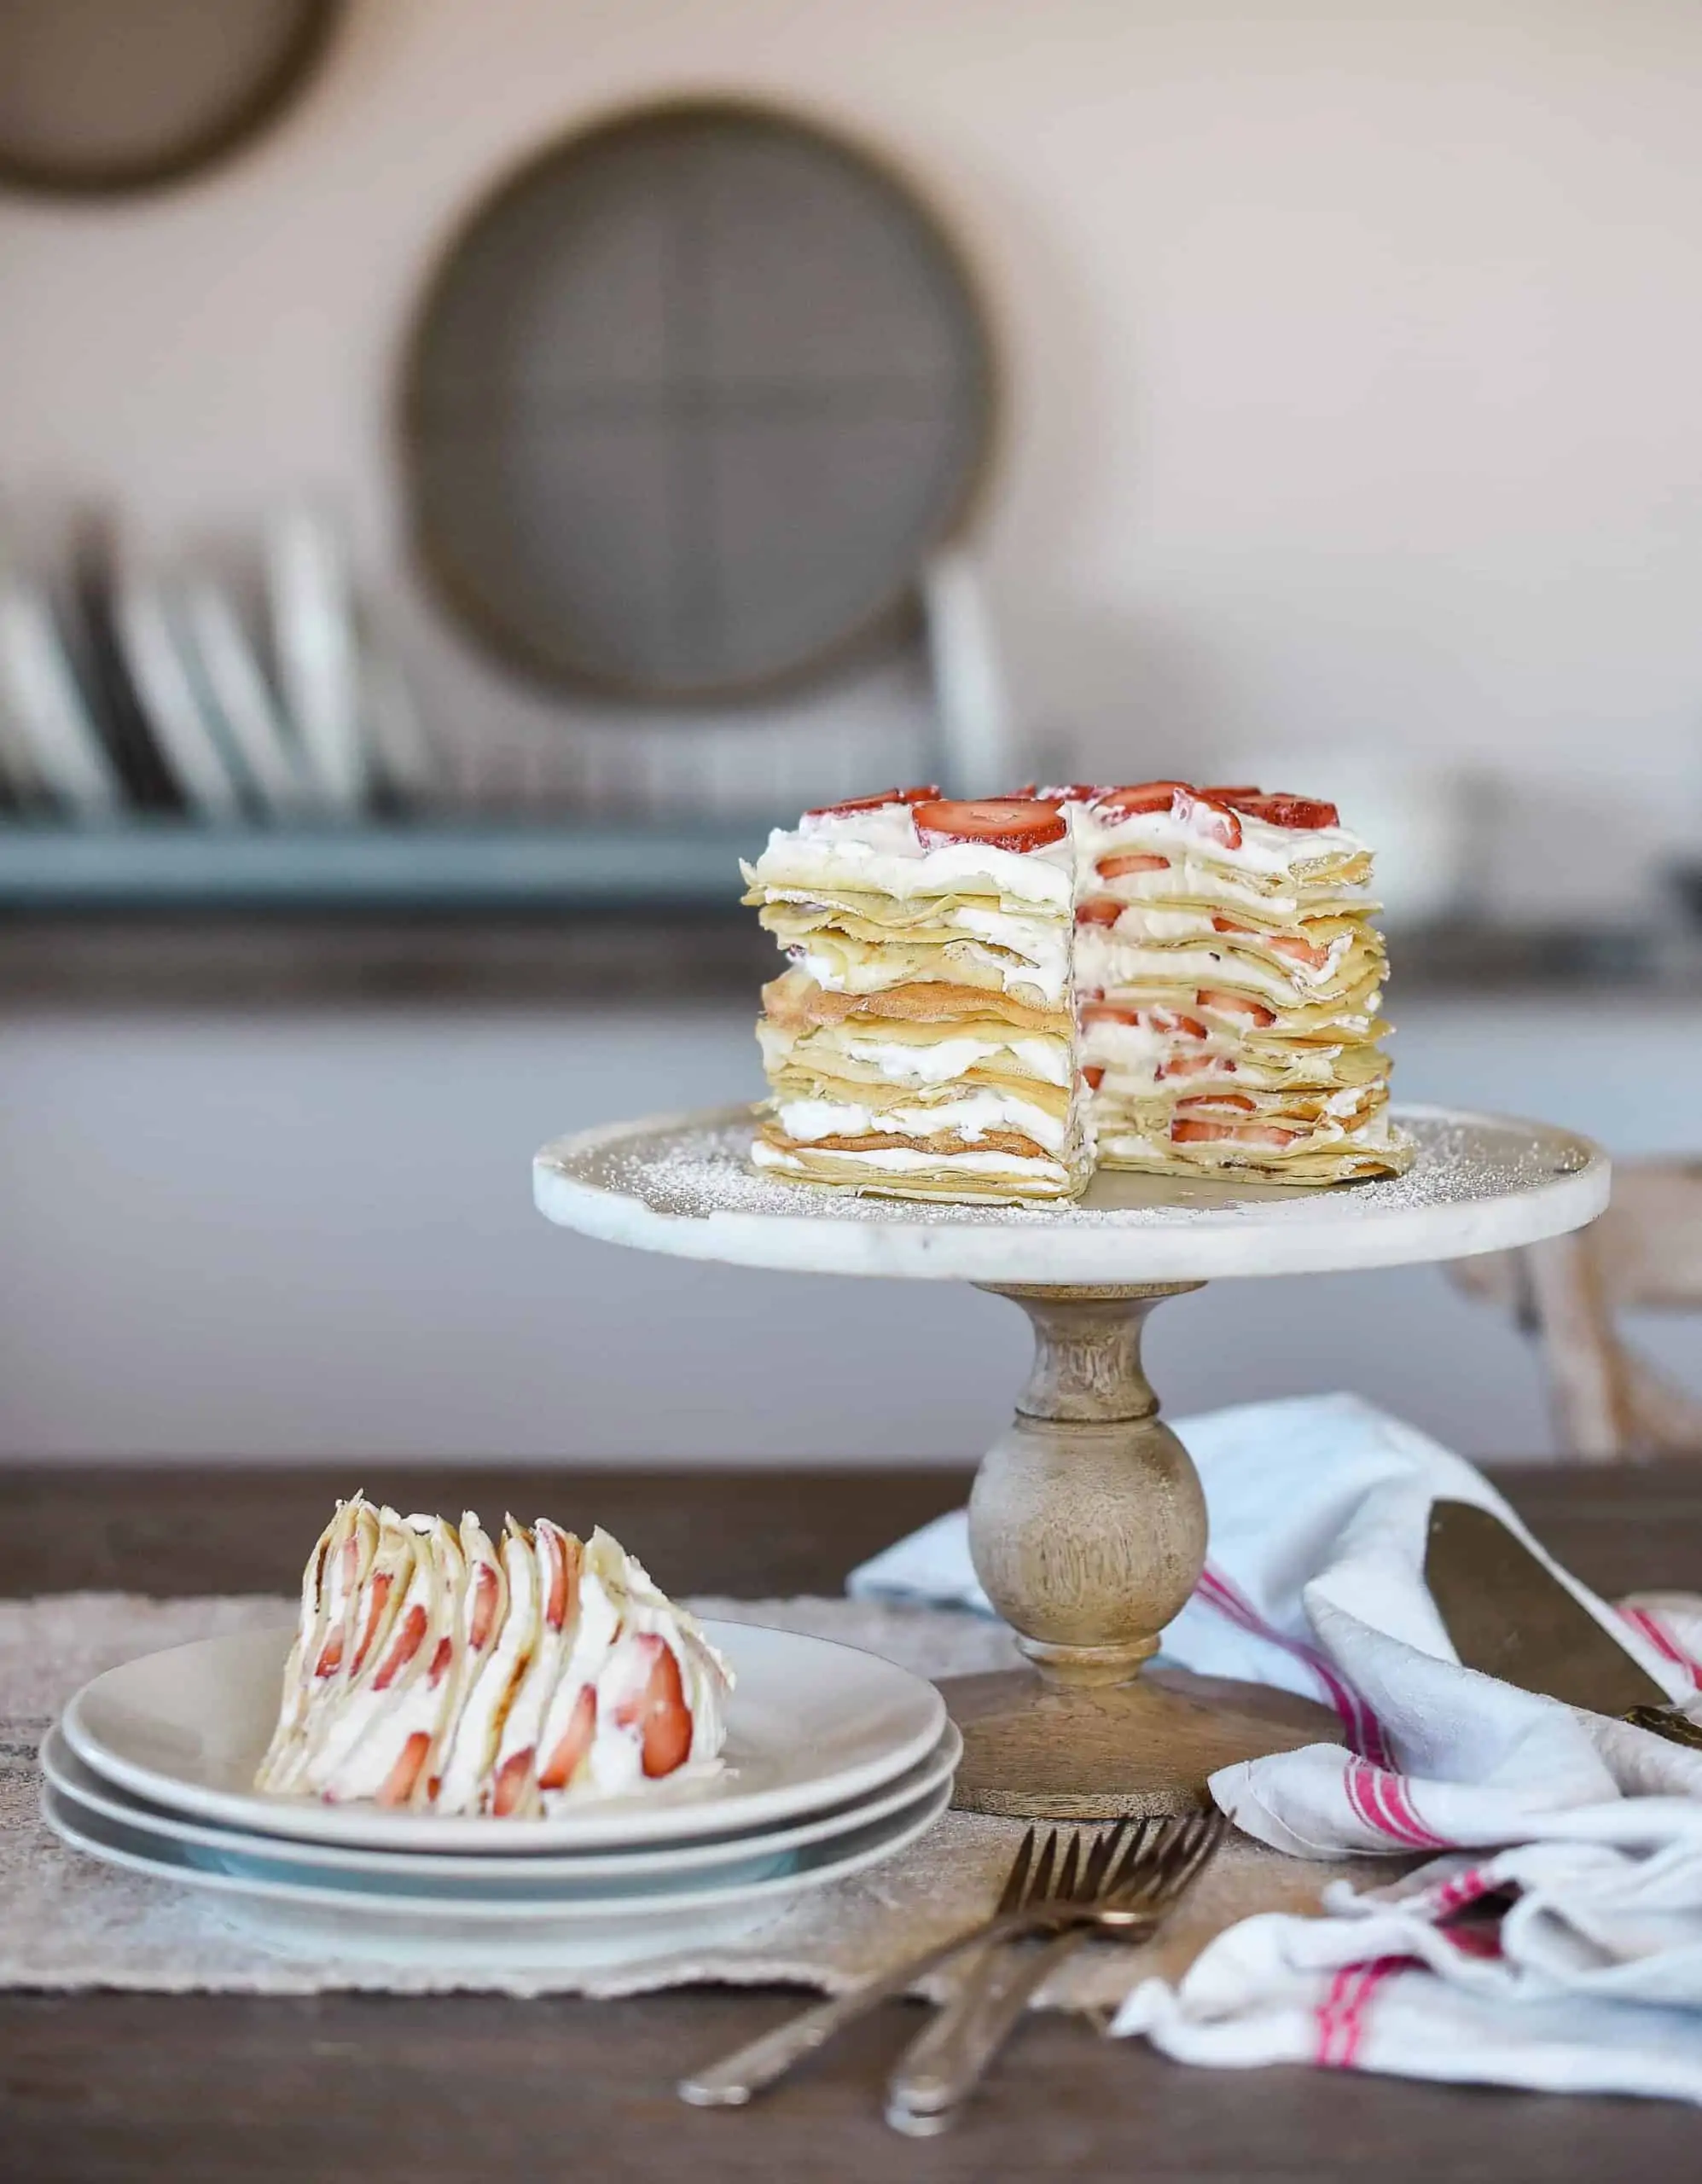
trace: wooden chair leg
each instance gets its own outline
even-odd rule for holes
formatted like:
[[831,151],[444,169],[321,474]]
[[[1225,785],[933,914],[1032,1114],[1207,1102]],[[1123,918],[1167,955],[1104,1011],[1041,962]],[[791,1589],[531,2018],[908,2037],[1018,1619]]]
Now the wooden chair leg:
[[1640,1438],[1627,1362],[1617,1339],[1586,1234],[1564,1235],[1529,1247],[1525,1255],[1531,1292],[1541,1332],[1558,1435],[1562,1449],[1592,1461],[1612,1461],[1631,1455]]
[[1636,1352],[1623,1352],[1627,1378],[1627,1391],[1635,1418],[1636,1449],[1653,1453],[1662,1449],[1702,1454],[1702,1403]]

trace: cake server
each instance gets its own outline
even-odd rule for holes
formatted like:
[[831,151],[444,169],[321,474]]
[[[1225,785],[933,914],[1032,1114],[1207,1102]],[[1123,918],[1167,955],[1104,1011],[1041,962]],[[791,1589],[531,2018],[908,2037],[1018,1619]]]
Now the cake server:
[[1442,1498],[1431,1509],[1425,1563],[1425,1580],[1461,1664],[1531,1693],[1631,1722],[1680,1744],[1702,1749],[1702,1728],[1670,1703],[1665,1692],[1493,1512],[1473,1504]]

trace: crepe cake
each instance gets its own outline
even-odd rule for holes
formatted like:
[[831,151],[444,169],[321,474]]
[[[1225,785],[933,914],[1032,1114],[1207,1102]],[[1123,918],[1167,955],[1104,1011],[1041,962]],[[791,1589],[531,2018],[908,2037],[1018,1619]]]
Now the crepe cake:
[[575,1801],[636,1792],[651,1781],[718,1768],[732,1673],[688,1613],[669,1601],[636,1560],[601,1529],[584,1542],[544,1519],[528,1528],[508,1519],[499,1547],[469,1512],[457,1528],[434,1515],[403,1517],[357,1495],[340,1505],[311,1556],[303,1581],[297,1634],[285,1668],[278,1722],[255,1782],[260,1792],[497,1818],[549,1816]]
[[1072,1198],[1085,1184],[1090,1163],[1072,1002],[1074,871],[1071,819],[1060,805],[1029,796],[976,802],[944,799],[933,786],[886,793],[805,812],[796,830],[775,829],[756,863],[743,865],[747,895],[793,967],[765,988],[758,1036],[771,1093],[751,1156],[760,1170],[784,1179],[908,1198],[997,1202]]
[[1372,855],[1330,803],[1241,786],[1200,788],[1175,781],[1112,788],[1049,791],[1073,812],[1078,886],[1074,973],[1081,1048],[1101,1166],[1174,1175],[1253,1173],[1273,1181],[1313,1186],[1403,1170],[1412,1148],[1388,1121],[1389,1060],[1378,1041],[1389,1028],[1379,1014],[1387,959],[1373,921]]

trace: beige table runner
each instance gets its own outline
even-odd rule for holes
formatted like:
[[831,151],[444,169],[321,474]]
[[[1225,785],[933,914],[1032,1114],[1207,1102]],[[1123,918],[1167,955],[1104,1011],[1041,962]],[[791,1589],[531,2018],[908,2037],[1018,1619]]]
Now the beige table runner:
[[[919,1843],[876,1869],[775,1907],[741,1937],[601,1971],[384,1965],[277,1955],[224,1923],[215,1898],[101,1865],[61,1845],[39,1818],[37,1750],[49,1722],[84,1681],[125,1658],[204,1636],[289,1622],[293,1604],[270,1597],[161,1601],[101,1593],[0,1604],[0,1985],[51,1990],[95,1987],[294,1994],[327,1990],[634,1993],[699,1982],[793,1984],[833,1991],[912,1949],[970,1925],[993,1901],[1020,1832],[1017,1823],[951,1812]],[[1158,1943],[1138,1950],[1098,1943],[1078,1953],[1040,1999],[1051,2006],[1094,2011],[1112,2007],[1141,1978],[1156,1972],[1173,1979],[1223,1926],[1259,1910],[1312,1908],[1325,1880],[1393,1873],[1385,1862],[1304,1864],[1236,1837]],[[1005,1629],[965,1612],[822,1599],[758,1601],[694,1600],[700,1612],[819,1635],[874,1650],[932,1678],[1010,1665],[1016,1658]]]

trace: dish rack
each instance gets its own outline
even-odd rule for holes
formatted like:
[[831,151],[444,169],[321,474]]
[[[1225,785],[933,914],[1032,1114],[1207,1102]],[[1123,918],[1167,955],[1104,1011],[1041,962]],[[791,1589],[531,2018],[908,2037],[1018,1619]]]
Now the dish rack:
[[[737,860],[803,808],[921,778],[966,794],[1014,779],[1016,762],[975,571],[955,551],[925,570],[910,624],[888,646],[826,682],[734,710],[636,710],[588,700],[525,707],[473,702],[471,730],[449,735],[427,701],[431,671],[404,672],[388,619],[356,587],[340,530],[319,511],[293,506],[273,517],[263,533],[258,584],[197,567],[160,571],[102,527],[84,528],[61,564],[40,573],[0,543],[0,910],[45,913],[235,909],[567,910],[626,905],[730,905]],[[439,697],[440,708],[468,718],[466,698]]]

